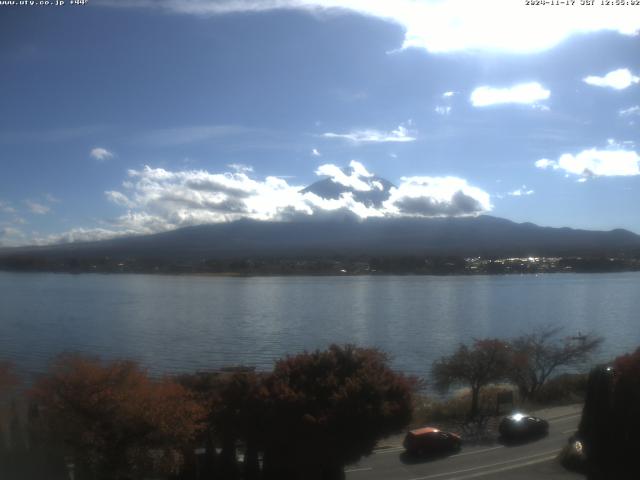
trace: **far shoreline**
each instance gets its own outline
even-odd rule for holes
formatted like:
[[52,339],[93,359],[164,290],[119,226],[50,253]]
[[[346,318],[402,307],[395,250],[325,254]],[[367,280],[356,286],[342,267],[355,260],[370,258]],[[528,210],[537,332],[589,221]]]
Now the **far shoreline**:
[[640,269],[589,271],[558,271],[536,272],[501,272],[491,273],[487,272],[469,273],[430,273],[408,272],[383,272],[367,273],[357,272],[335,273],[321,273],[298,272],[284,273],[253,273],[231,272],[181,272],[159,271],[99,271],[47,270],[17,270],[0,268],[0,273],[19,274],[55,274],[79,276],[84,275],[130,275],[134,276],[139,275],[177,277],[244,278],[272,278],[303,277],[312,278],[321,277],[325,278],[374,277],[485,277],[520,276],[575,275],[638,273]]

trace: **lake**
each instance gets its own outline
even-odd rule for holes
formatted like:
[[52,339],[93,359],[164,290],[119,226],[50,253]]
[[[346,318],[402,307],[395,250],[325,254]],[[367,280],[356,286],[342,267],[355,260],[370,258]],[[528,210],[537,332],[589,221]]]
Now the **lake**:
[[597,357],[603,360],[640,346],[640,273],[479,276],[445,276],[253,277],[249,278],[184,276],[12,273],[0,272],[0,359],[12,359],[24,373],[42,372],[51,358],[61,351],[82,351],[108,358],[126,357],[138,360],[156,374],[209,369],[238,364],[252,365],[264,370],[271,368],[274,360],[288,353],[324,347],[333,342],[379,347],[390,354],[394,368],[426,377],[434,359],[451,352],[458,343],[482,337],[510,337],[530,330],[537,325],[562,325],[567,336],[594,331],[607,339]]

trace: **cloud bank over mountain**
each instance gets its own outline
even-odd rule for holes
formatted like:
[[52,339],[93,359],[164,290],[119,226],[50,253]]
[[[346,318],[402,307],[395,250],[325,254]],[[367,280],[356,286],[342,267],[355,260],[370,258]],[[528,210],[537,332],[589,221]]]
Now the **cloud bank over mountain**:
[[333,164],[321,164],[314,173],[322,179],[308,187],[290,184],[284,179],[272,176],[257,180],[248,169],[214,173],[204,170],[185,170],[175,171],[147,166],[139,170],[129,170],[120,190],[109,190],[104,193],[109,202],[127,211],[103,227],[92,229],[77,228],[59,235],[50,235],[37,241],[43,244],[73,241],[99,240],[124,235],[157,233],[187,226],[235,221],[244,218],[267,221],[285,221],[323,219],[334,216],[361,219],[371,218],[475,216],[490,211],[492,207],[489,194],[458,177],[432,177],[424,176],[402,177],[397,186],[371,173],[360,162],[352,161],[348,167],[341,168]]

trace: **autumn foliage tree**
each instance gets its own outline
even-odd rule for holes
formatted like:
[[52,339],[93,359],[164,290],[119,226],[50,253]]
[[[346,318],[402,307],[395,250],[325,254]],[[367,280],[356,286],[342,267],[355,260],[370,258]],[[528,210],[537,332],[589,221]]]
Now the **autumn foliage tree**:
[[181,464],[181,447],[189,443],[200,429],[203,411],[190,392],[174,381],[167,379],[153,380],[136,362],[126,361],[102,362],[95,358],[76,355],[61,355],[52,365],[48,373],[37,381],[31,393],[32,400],[37,404],[42,426],[51,434],[51,440],[63,442],[76,465],[79,477],[105,479],[142,478],[150,473],[175,473]]
[[[180,383],[193,392],[206,411],[206,428],[200,436],[200,443],[205,446],[207,460],[203,474],[215,475],[227,479],[239,478],[242,473],[246,479],[258,478],[259,474],[258,452],[262,444],[263,433],[262,426],[266,401],[266,394],[262,380],[264,376],[253,371],[253,369],[239,367],[232,369],[181,375],[178,379]],[[244,444],[245,454],[241,473],[236,461],[236,448],[239,442]],[[219,447],[220,454],[215,453]]]
[[222,443],[221,460],[223,471],[229,478],[236,477],[237,473],[234,468],[236,460],[236,443],[241,438],[245,446],[244,458],[244,478],[257,478],[259,469],[258,451],[262,444],[264,433],[262,429],[265,414],[266,394],[260,376],[251,371],[239,371],[224,374],[220,379],[220,385],[213,411],[213,424],[219,433]]
[[507,375],[510,362],[510,349],[508,343],[497,339],[475,340],[471,347],[461,343],[457,349],[451,356],[445,356],[434,362],[432,369],[432,376],[439,391],[445,392],[455,385],[469,387],[471,391],[471,403],[469,417],[474,419],[479,412],[479,400],[481,388],[488,384],[505,379]]
[[277,362],[272,375],[267,379],[268,401],[265,422],[264,478],[293,479],[325,479],[344,478],[343,468],[346,464],[357,461],[364,455],[370,454],[379,439],[401,430],[410,421],[412,412],[412,396],[416,380],[391,371],[386,355],[375,349],[358,348],[351,345],[341,346],[333,345],[329,349],[287,357]]
[[4,361],[0,361],[0,399],[9,391],[19,383],[19,379],[14,371],[13,364],[9,362]]
[[585,335],[573,338],[569,337],[560,338],[561,327],[550,326],[542,328],[516,338],[510,342],[512,353],[512,360],[509,372],[509,378],[516,385],[523,400],[532,398],[551,376],[555,372],[560,368],[579,365],[585,362],[589,357],[602,343],[602,338],[591,335]]

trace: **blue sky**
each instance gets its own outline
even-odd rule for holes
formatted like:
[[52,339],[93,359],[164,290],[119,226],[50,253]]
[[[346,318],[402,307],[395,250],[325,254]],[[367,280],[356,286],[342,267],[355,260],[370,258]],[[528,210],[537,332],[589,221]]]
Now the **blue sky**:
[[[345,210],[361,218],[376,216],[486,214],[544,225],[596,229],[627,228],[640,234],[640,36],[640,6],[545,6],[525,8],[520,2],[311,0],[128,1],[93,0],[86,6],[0,8],[0,246],[107,238],[116,235],[149,233],[201,223],[229,221],[244,217],[279,220]],[[377,188],[373,173],[395,184],[384,206],[363,205],[351,192]],[[352,190],[331,201],[299,190],[326,176]],[[353,165],[347,175],[338,168]]]

